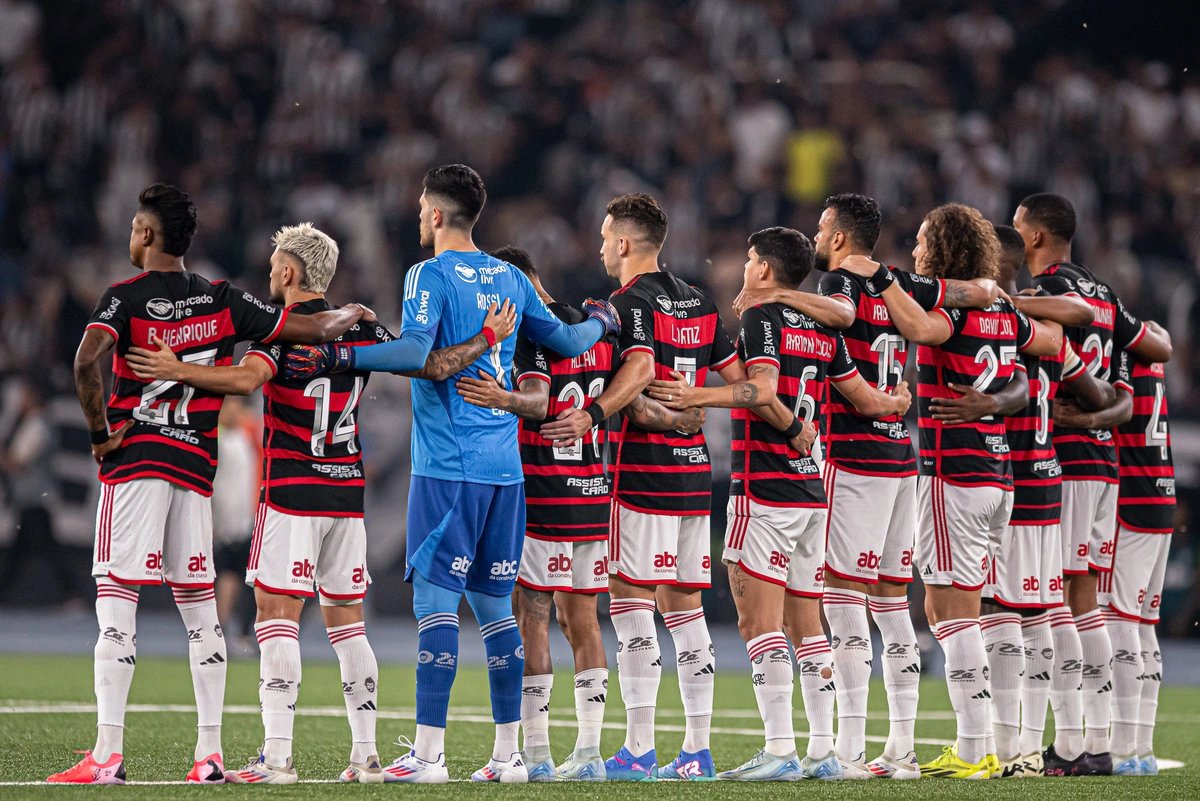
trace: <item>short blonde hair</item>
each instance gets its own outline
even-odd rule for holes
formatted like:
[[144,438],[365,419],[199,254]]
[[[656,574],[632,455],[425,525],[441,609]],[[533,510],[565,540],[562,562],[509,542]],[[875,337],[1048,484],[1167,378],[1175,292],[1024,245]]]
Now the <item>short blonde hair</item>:
[[306,292],[325,293],[335,273],[339,251],[337,243],[329,236],[307,222],[294,226],[284,226],[271,239],[277,249],[294,257],[302,264],[303,272],[299,288]]

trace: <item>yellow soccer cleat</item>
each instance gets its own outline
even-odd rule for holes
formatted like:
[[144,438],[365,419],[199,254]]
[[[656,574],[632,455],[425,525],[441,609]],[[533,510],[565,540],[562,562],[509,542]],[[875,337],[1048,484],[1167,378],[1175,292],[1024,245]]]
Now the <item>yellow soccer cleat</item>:
[[975,764],[965,762],[958,757],[953,746],[946,746],[939,757],[920,766],[921,776],[927,778],[989,779],[991,772],[987,758]]
[[1003,768],[996,754],[992,754],[988,753],[985,758],[985,762],[989,770],[989,774],[988,778],[1001,778],[1002,776]]

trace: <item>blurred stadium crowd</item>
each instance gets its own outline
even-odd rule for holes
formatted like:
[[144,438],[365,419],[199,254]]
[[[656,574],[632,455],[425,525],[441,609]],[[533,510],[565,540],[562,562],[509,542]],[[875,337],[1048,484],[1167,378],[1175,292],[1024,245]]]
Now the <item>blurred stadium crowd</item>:
[[[1019,197],[1043,189],[1071,197],[1081,220],[1075,258],[1111,283],[1128,305],[1170,328],[1176,346],[1168,383],[1174,419],[1200,415],[1193,336],[1200,318],[1200,77],[1137,58],[1106,67],[1046,40],[1046,28],[1065,7],[1055,0],[624,0],[0,0],[0,375],[6,380],[0,422],[0,453],[8,477],[9,530],[27,501],[52,510],[63,540],[85,546],[91,540],[91,472],[68,367],[88,313],[104,286],[131,273],[125,243],[138,189],[160,179],[190,191],[201,213],[189,267],[210,277],[225,276],[265,296],[271,233],[282,224],[311,220],[343,244],[333,300],[363,300],[395,324],[403,269],[421,259],[416,222],[420,177],[433,164],[462,160],[484,175],[491,197],[478,233],[484,247],[513,243],[531,252],[552,294],[572,302],[613,289],[598,263],[599,227],[606,201],[629,190],[654,192],[671,216],[665,267],[707,288],[725,311],[739,287],[747,233],[780,222],[812,234],[824,198],[835,191],[863,191],[879,199],[885,224],[877,256],[908,267],[913,236],[926,210],[949,199],[973,205],[995,222],[1007,222]],[[402,520],[398,487],[407,480],[407,386],[397,379],[374,382],[361,419],[375,480],[369,501],[376,520]],[[1195,559],[1184,525],[1172,577],[1179,619],[1192,619]],[[12,455],[28,416],[43,416],[49,431],[35,460]],[[373,526],[375,564],[399,554],[401,523]],[[15,489],[36,465],[57,488],[48,497]]]

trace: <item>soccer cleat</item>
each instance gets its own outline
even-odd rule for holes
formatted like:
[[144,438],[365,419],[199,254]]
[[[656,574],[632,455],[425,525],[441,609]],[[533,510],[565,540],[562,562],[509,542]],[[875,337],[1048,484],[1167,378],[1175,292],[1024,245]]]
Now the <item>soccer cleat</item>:
[[1058,755],[1052,743],[1043,753],[1043,775],[1050,777],[1061,777],[1082,775],[1077,771],[1084,756],[1083,754],[1072,760],[1068,760]]
[[946,746],[940,756],[930,762],[920,765],[921,777],[931,778],[988,779],[991,771],[986,757],[978,763],[968,763],[958,757],[953,746]]
[[1142,775],[1141,765],[1141,761],[1136,754],[1126,757],[1117,757],[1112,760],[1116,763],[1112,770],[1112,775],[1119,776],[1137,776]]
[[518,752],[511,755],[508,761],[498,760],[493,758],[483,767],[472,774],[471,781],[482,782],[515,783],[527,783],[529,779],[528,771],[525,765],[522,752]]
[[801,779],[810,780],[840,780],[844,778],[844,768],[835,751],[831,751],[826,755],[818,759],[811,758],[806,755],[801,761]]
[[1095,754],[1084,752],[1081,756],[1082,763],[1081,768],[1081,772],[1077,775],[1092,776],[1102,776],[1113,775],[1113,761],[1110,753],[1106,752]]
[[586,751],[574,751],[563,764],[558,766],[556,770],[557,779],[561,781],[604,781],[606,777],[605,761],[600,757],[598,749]]
[[986,754],[984,762],[988,766],[989,772],[989,778],[1001,778],[1003,770],[1002,766],[996,754]]
[[873,778],[888,778],[896,780],[904,780],[919,779],[921,775],[920,766],[914,752],[910,751],[904,758],[899,759],[883,754],[866,765]]
[[624,746],[613,756],[604,762],[606,781],[657,781],[658,773],[656,753],[653,749],[640,756],[635,756]]
[[1156,757],[1151,753],[1140,759],[1140,763],[1141,775],[1152,776],[1157,776],[1159,772]]
[[378,755],[371,755],[362,763],[350,762],[349,766],[339,775],[338,781],[345,783],[384,783],[385,777]]
[[222,755],[215,753],[202,760],[195,762],[193,767],[186,776],[186,783],[213,784],[221,784],[226,783]]
[[126,777],[122,754],[112,754],[103,766],[95,760],[90,751],[76,751],[77,754],[82,753],[85,758],[67,770],[51,775],[46,779],[47,783],[86,784],[119,785],[125,784]]
[[450,780],[443,753],[436,762],[423,760],[416,756],[414,744],[403,736],[398,739],[397,744],[410,749],[408,753],[398,758],[388,767],[382,770],[384,783],[446,784]]
[[529,782],[551,782],[556,780],[556,769],[551,759],[548,756],[547,759],[531,765],[525,752],[522,752],[522,757],[526,764]]
[[659,769],[658,773],[659,779],[695,781],[713,781],[716,777],[715,765],[709,749],[703,749],[698,752],[692,753],[681,751],[673,761],[663,768]]
[[863,780],[872,778],[873,776],[865,759],[865,752],[860,752],[855,759],[844,759],[839,757],[843,774],[842,778],[849,780]]
[[1043,757],[1040,752],[1035,752],[1030,754],[1022,755],[1022,770],[1021,774],[1022,778],[1038,778],[1044,776],[1044,766]]
[[271,766],[266,763],[261,749],[257,759],[251,761],[242,769],[225,773],[225,780],[229,783],[259,784],[270,785],[289,785],[297,783],[298,777],[290,756],[282,767]]
[[1004,761],[1000,763],[1000,774],[998,778],[1020,778],[1024,776],[1025,760],[1019,755],[1012,760],[1008,761]]
[[800,779],[801,765],[797,753],[793,750],[789,755],[783,756],[772,755],[762,748],[750,760],[738,768],[717,774],[716,779],[721,780],[748,781],[792,781]]

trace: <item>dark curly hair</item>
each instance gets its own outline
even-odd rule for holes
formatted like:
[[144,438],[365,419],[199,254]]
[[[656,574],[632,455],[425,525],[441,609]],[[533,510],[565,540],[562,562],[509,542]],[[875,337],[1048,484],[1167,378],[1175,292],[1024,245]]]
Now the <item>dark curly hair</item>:
[[967,280],[978,278],[996,279],[999,275],[1000,243],[993,226],[977,209],[957,203],[950,203],[935,208],[926,215],[926,252],[923,263],[929,276],[944,279]]
[[861,194],[845,193],[828,197],[825,201],[825,209],[834,208],[836,216],[836,230],[842,231],[853,246],[869,252],[873,250],[879,238],[881,227],[881,213],[876,200]]
[[141,211],[155,216],[160,224],[163,236],[162,249],[165,254],[178,257],[186,256],[197,226],[197,211],[188,194],[173,186],[159,183],[144,188],[139,195],[139,207]]

